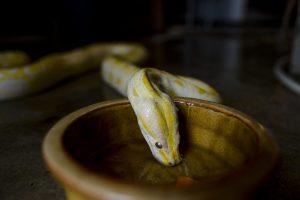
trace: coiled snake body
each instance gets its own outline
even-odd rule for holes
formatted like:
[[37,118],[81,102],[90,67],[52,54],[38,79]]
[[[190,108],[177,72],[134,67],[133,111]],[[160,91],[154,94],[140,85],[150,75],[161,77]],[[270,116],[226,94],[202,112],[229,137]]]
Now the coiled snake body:
[[[67,77],[79,74],[92,68],[99,65],[102,61],[101,74],[103,80],[129,99],[136,115],[140,129],[151,150],[154,157],[161,163],[167,166],[172,166],[177,164],[182,160],[178,150],[180,138],[178,130],[178,122],[176,108],[171,98],[176,96],[197,98],[215,102],[221,102],[219,94],[213,88],[201,81],[187,77],[173,75],[164,71],[152,68],[145,68],[141,69],[133,64],[146,58],[147,52],[142,46],[135,44],[122,44],[113,43],[111,44],[97,44],[65,53],[60,53],[47,56],[33,63],[25,64],[29,59],[24,53],[20,52],[4,53],[0,55],[0,100],[6,100],[19,97],[39,91]],[[12,65],[19,65],[19,67],[12,67]]]
[[187,77],[173,75],[164,71],[153,68],[146,68],[140,69],[134,65],[113,57],[104,60],[101,72],[103,79],[114,88],[124,95],[128,96],[137,118],[140,129],[150,148],[154,157],[161,163],[168,166],[172,166],[178,164],[181,160],[181,159],[178,149],[180,138],[178,130],[178,122],[176,108],[172,100],[175,96],[195,98],[216,102],[220,102],[221,100],[220,96],[212,87],[201,81]]

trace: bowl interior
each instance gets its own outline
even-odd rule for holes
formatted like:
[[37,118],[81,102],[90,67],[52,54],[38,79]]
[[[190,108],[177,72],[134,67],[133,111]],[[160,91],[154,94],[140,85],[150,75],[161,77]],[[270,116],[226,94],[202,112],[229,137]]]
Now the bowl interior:
[[178,100],[176,104],[178,108],[179,122],[181,140],[180,145],[180,151],[184,159],[182,163],[173,167],[165,167],[158,163],[153,157],[140,131],[133,111],[129,103],[106,106],[92,111],[84,115],[73,121],[63,134],[63,146],[69,156],[85,168],[91,170],[96,174],[103,175],[122,181],[147,184],[154,184],[175,185],[179,183],[178,181],[187,178],[198,183],[221,178],[227,174],[245,165],[255,158],[258,142],[257,135],[252,128],[245,122],[228,111],[223,112],[223,109],[213,109],[209,107],[196,105]]

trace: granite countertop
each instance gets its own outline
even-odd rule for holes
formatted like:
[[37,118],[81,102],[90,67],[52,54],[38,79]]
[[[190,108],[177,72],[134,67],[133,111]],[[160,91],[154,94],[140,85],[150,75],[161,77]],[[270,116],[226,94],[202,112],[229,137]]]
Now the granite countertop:
[[[254,199],[296,199],[300,197],[300,144],[300,96],[295,95],[280,84],[276,79],[273,72],[273,66],[281,55],[278,50],[276,40],[276,31],[263,31],[265,32],[239,33],[208,33],[181,35],[174,37],[156,37],[145,41],[150,51],[150,60],[148,64],[177,74],[195,77],[207,82],[215,87],[221,94],[225,105],[235,108],[253,117],[272,131],[281,148],[281,160],[274,174],[264,187],[257,192]],[[0,199],[64,199],[63,190],[54,180],[44,165],[41,154],[41,146],[43,138],[52,125],[65,115],[82,107],[101,101],[123,97],[101,81],[96,70],[62,82],[42,92],[16,100],[0,102],[0,179],[1,183],[0,192]]]

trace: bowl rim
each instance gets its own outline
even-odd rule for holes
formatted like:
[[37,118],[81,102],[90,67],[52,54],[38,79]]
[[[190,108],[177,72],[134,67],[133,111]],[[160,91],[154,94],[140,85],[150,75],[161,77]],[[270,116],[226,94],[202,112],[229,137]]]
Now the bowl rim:
[[[173,100],[177,103],[192,106],[201,107],[226,114],[241,121],[257,135],[258,147],[257,155],[254,160],[223,177],[221,181],[213,182],[206,184],[201,184],[201,188],[196,184],[190,187],[185,187],[179,188],[171,187],[140,185],[133,183],[118,180],[108,176],[101,176],[92,172],[81,166],[64,151],[62,140],[63,134],[69,125],[82,116],[99,109],[107,108],[113,106],[130,105],[128,99],[118,99],[105,101],[84,107],[69,114],[58,121],[48,132],[43,140],[42,149],[42,153],[43,159],[47,167],[54,176],[60,183],[78,193],[81,193],[93,199],[103,198],[104,194],[107,199],[116,199],[129,197],[133,195],[142,196],[146,196],[150,194],[154,196],[159,196],[163,194],[172,195],[176,199],[178,195],[183,193],[190,196],[206,196],[212,193],[227,193],[229,189],[235,188],[235,192],[251,192],[261,185],[271,174],[279,158],[279,147],[272,134],[262,125],[247,115],[235,109],[219,104],[197,99],[180,97]],[[270,154],[267,157],[263,154]]]

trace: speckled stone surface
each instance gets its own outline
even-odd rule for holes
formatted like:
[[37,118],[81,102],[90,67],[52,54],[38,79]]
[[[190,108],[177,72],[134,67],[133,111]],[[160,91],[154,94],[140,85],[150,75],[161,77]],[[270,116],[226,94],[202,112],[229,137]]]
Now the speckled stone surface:
[[[225,105],[235,108],[254,118],[270,129],[279,143],[281,150],[281,160],[275,172],[267,184],[256,193],[255,199],[296,199],[300,197],[300,175],[299,171],[300,165],[300,97],[290,92],[277,81],[273,73],[273,66],[277,60],[281,56],[277,49],[276,40],[276,32],[272,31],[263,32],[247,33],[240,34],[236,33],[193,34],[188,36],[179,36],[169,40],[162,39],[148,40],[146,44],[149,48],[151,57],[148,66],[155,66],[173,73],[190,76],[204,80],[214,86],[221,94]],[[40,93],[12,101],[0,102],[0,199],[45,199],[65,199],[62,188],[56,183],[44,165],[41,154],[41,146],[43,138],[52,125],[65,115],[82,107],[101,101],[123,97],[99,80],[98,71],[94,71],[62,82]]]

